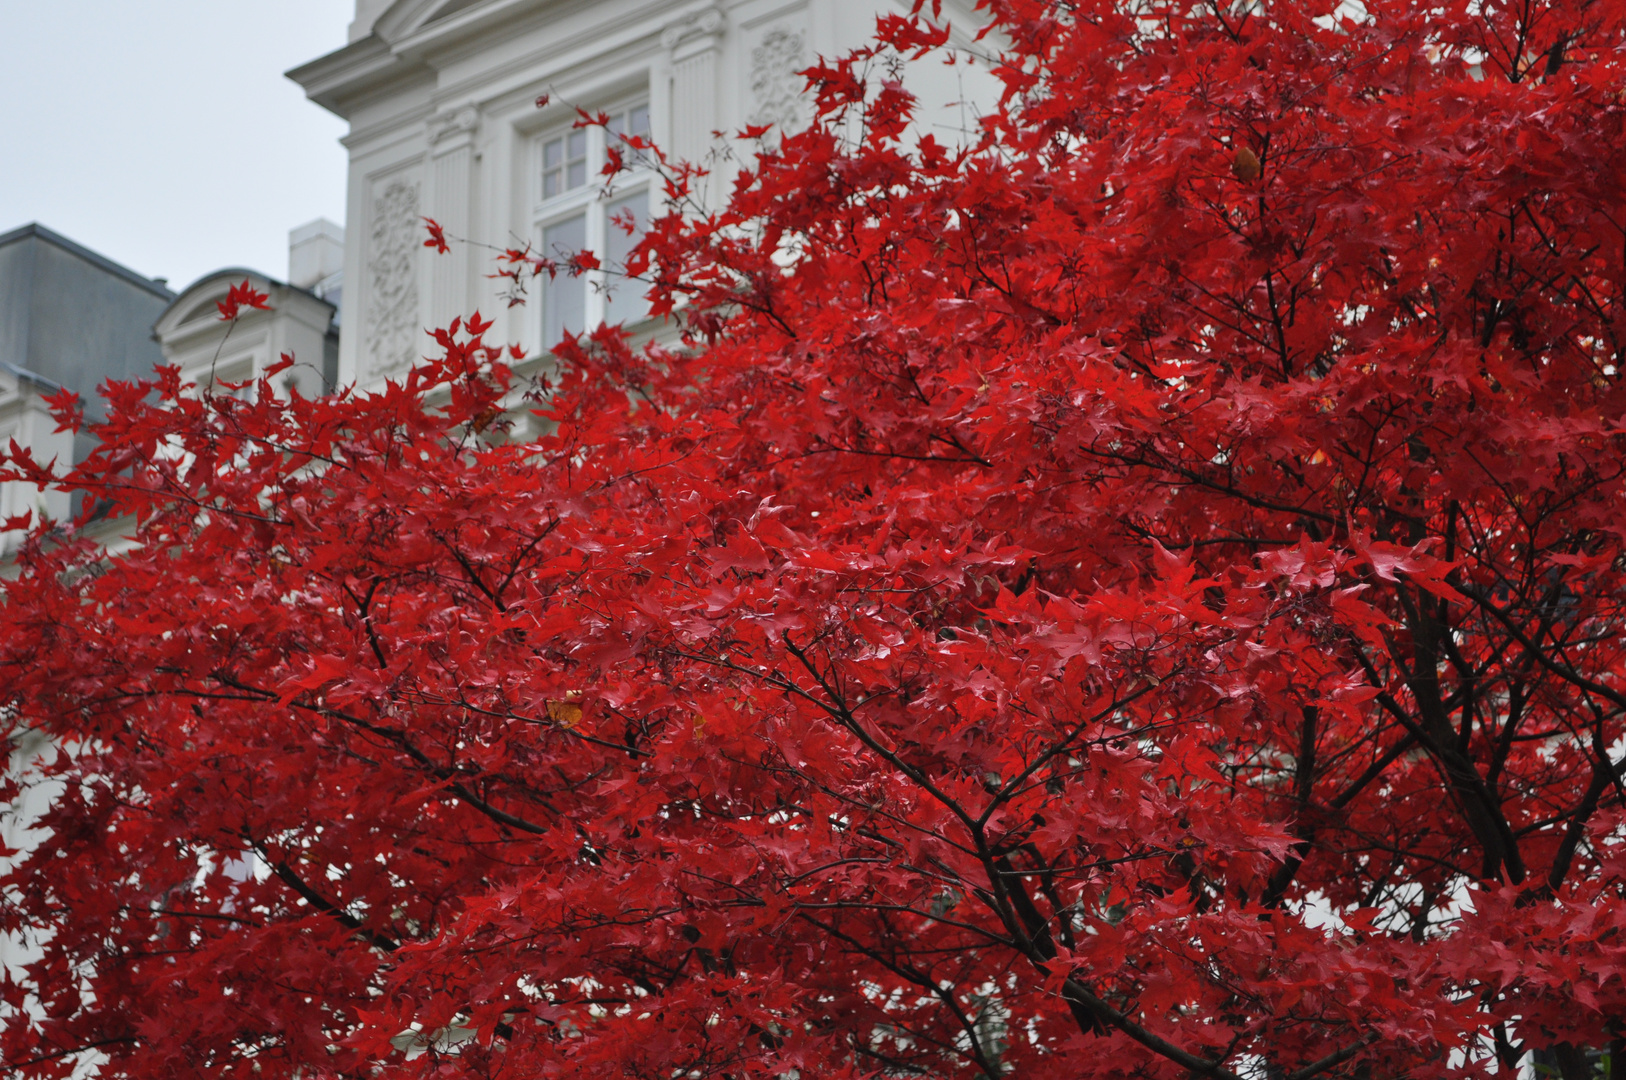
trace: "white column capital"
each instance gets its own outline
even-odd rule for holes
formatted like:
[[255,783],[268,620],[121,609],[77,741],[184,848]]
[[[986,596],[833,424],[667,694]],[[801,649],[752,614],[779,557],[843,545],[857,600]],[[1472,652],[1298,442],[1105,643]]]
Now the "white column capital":
[[726,17],[722,9],[716,6],[709,6],[685,15],[667,25],[661,35],[662,46],[671,52],[674,61],[681,61],[701,53],[717,51],[721,46],[721,40],[726,30]]
[[436,156],[471,145],[479,126],[480,116],[478,108],[471,103],[440,110],[427,121],[428,140]]

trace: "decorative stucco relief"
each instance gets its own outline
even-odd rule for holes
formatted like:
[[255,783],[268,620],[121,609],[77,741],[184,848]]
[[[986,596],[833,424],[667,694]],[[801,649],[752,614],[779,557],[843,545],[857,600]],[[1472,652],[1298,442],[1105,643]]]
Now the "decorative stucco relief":
[[805,56],[805,36],[802,31],[778,26],[768,31],[751,51],[750,88],[754,109],[749,122],[755,125],[774,125],[783,130],[796,130],[803,121],[805,79],[797,73],[808,66]]
[[378,375],[408,366],[414,361],[419,333],[419,304],[417,264],[419,248],[420,200],[418,183],[399,178],[391,180],[375,198],[369,239],[367,325],[367,338],[364,344],[368,375]]

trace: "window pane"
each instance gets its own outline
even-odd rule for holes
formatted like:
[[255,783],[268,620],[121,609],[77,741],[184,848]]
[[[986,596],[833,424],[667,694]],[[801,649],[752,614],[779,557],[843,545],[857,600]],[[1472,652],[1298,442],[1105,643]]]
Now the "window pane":
[[[557,344],[566,333],[579,333],[585,329],[587,282],[586,276],[572,276],[564,269],[557,276],[544,283],[543,322],[543,343],[547,348]],[[587,247],[586,216],[579,215],[546,227],[543,232],[543,254],[552,259],[563,261]]]
[[648,164],[650,158],[649,151],[641,149],[629,149],[625,144],[627,139],[636,138],[648,141],[650,137],[649,124],[649,108],[647,104],[640,104],[613,116],[608,126],[610,144],[621,148],[627,162],[636,165]]
[[564,138],[560,137],[547,141],[543,147],[543,198],[550,198],[560,193],[563,176],[564,152]]
[[587,156],[588,147],[587,132],[583,130],[573,130],[543,143],[542,198],[549,199],[586,185],[588,179]]
[[[606,320],[611,323],[627,323],[639,321],[647,314],[648,306],[644,296],[647,287],[642,281],[624,279],[626,260],[649,226],[648,193],[641,191],[618,199],[607,205],[606,246],[606,277],[608,297]],[[625,226],[630,222],[634,230],[629,234]]]

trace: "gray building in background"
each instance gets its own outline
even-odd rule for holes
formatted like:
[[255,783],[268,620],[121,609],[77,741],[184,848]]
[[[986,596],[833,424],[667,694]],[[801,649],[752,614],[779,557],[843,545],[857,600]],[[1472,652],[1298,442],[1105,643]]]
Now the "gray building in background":
[[[75,391],[84,399],[88,419],[101,419],[103,403],[95,392],[106,380],[146,378],[164,358],[152,328],[175,297],[162,280],[148,279],[36,223],[0,235],[0,364],[14,376],[40,386],[63,386]],[[81,433],[73,448],[76,462],[88,453],[93,442]]]
[[[290,285],[252,269],[228,268],[204,276],[177,294],[163,280],[147,278],[36,223],[0,234],[0,450],[15,441],[37,459],[64,467],[82,462],[96,446],[93,435],[59,433],[46,398],[63,387],[79,395],[90,423],[105,419],[106,404],[97,391],[110,380],[132,381],[151,377],[157,365],[175,365],[184,379],[207,388],[212,378],[229,383],[251,383],[283,354],[297,361],[273,389],[315,397],[334,388],[340,337],[335,317],[343,283],[344,228],[320,219],[290,232]],[[79,498],[16,481],[0,481],[0,523],[32,514],[38,519],[65,521],[80,505]],[[243,282],[267,298],[269,307],[246,310],[229,324],[221,321],[216,303]],[[6,571],[5,555],[23,538],[21,530],[0,531],[0,574]]]

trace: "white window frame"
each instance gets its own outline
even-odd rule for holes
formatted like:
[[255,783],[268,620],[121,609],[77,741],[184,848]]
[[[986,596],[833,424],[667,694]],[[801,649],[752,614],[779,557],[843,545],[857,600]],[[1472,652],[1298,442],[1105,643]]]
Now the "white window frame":
[[[577,130],[572,121],[542,129],[532,139],[530,178],[533,244],[540,256],[557,261],[573,253],[549,250],[545,242],[546,230],[581,214],[585,217],[586,250],[593,252],[605,268],[589,271],[580,277],[585,281],[585,306],[582,334],[590,333],[605,322],[608,305],[608,250],[611,228],[608,207],[613,203],[641,192],[646,196],[645,221],[652,217],[656,175],[652,169],[638,165],[627,147],[622,148],[634,166],[607,181],[601,170],[607,162],[607,146],[614,137],[605,127],[595,124]],[[587,134],[587,183],[549,198],[544,196],[544,148],[546,144],[574,130]],[[548,293],[553,281],[542,276],[533,322],[543,349],[548,350],[560,341],[561,334],[547,325]],[[651,96],[647,91],[616,97],[600,111],[612,117],[640,106],[650,109]],[[568,280],[562,270],[559,281]],[[639,288],[635,283],[622,287]]]

